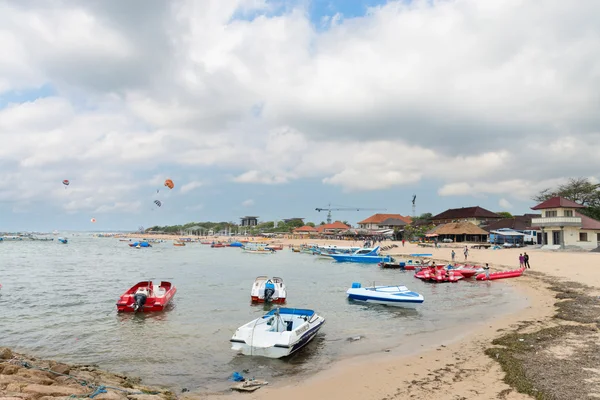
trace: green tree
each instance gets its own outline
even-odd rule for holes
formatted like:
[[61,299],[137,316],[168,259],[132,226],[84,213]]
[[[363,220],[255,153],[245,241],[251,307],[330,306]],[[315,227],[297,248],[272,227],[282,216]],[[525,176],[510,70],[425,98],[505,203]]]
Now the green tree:
[[309,226],[313,227],[314,229],[315,225],[313,222],[307,222],[306,225]]
[[499,215],[503,218],[513,218],[513,216],[510,212],[502,211],[500,212],[495,213]]
[[567,183],[560,185],[554,189],[548,188],[541,191],[531,199],[537,202],[542,202],[553,197],[559,196],[575,202],[586,207],[577,211],[594,219],[600,220],[600,184],[593,183],[587,178],[570,178]]

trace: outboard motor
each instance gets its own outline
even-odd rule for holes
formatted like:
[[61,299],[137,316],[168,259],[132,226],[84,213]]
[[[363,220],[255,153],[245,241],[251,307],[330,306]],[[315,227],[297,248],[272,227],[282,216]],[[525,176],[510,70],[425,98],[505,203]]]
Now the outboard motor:
[[136,312],[140,309],[142,309],[145,304],[147,299],[147,295],[143,293],[136,293],[134,296],[134,311]]
[[275,286],[270,280],[266,282],[264,292],[264,301],[266,302],[270,302],[275,292]]

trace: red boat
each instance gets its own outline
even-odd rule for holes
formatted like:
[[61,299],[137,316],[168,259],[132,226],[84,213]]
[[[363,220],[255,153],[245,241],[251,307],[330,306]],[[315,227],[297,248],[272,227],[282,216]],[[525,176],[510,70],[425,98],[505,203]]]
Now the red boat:
[[525,268],[521,268],[521,269],[506,271],[497,272],[491,273],[489,274],[489,278],[490,279],[486,278],[485,273],[478,274],[476,277],[476,280],[492,280],[508,278],[519,277],[523,274]]
[[283,250],[283,245],[270,245],[265,248],[268,250]]
[[220,243],[213,243],[215,244],[211,244],[211,248],[220,248],[229,247],[225,245],[226,244]]
[[119,312],[147,312],[162,311],[169,303],[176,292],[176,288],[169,282],[161,281],[160,285],[155,285],[150,281],[142,281],[133,286],[122,295],[116,304]]
[[415,277],[424,280],[435,282],[457,282],[465,277],[459,272],[455,270],[446,270],[442,267],[433,268],[431,267],[423,269],[415,274]]

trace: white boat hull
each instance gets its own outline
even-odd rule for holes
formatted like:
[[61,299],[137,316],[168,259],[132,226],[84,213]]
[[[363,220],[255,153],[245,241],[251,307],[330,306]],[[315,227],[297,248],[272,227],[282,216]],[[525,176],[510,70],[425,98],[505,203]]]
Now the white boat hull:
[[418,293],[410,291],[404,286],[373,286],[375,287],[355,288],[347,289],[347,295],[351,300],[375,304],[379,304],[407,308],[415,308],[421,305],[424,301],[424,297]]
[[[280,317],[274,315],[275,310],[260,318],[254,320],[237,329],[231,340],[231,349],[239,354],[272,358],[280,358],[288,356],[298,351],[310,342],[316,335],[326,320],[311,310],[282,309]],[[284,310],[292,310],[300,312],[311,311],[311,315],[296,314],[294,315],[286,314]],[[287,330],[287,322],[293,323],[291,330]]]

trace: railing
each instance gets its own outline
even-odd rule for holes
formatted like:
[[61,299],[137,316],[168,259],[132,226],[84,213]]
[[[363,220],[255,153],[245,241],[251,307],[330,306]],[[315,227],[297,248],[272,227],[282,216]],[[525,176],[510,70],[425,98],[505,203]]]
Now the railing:
[[536,218],[532,218],[532,226],[546,227],[565,226],[581,226],[582,222],[580,217],[566,217],[561,217]]

